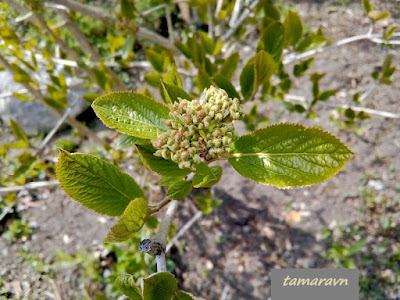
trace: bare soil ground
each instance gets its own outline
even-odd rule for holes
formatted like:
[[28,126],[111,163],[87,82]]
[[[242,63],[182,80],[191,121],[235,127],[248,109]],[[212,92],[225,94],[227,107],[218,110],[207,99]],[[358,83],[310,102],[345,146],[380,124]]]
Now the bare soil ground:
[[[287,111],[280,102],[269,102],[262,105],[262,113],[274,122],[298,122],[308,125],[317,125],[339,137],[356,154],[338,175],[322,184],[303,189],[283,190],[257,184],[238,175],[228,164],[224,164],[224,174],[215,191],[217,197],[224,200],[222,205],[211,214],[202,217],[180,240],[182,251],[175,249],[171,258],[176,263],[176,275],[181,281],[182,288],[204,299],[229,299],[262,300],[270,298],[270,272],[272,268],[293,268],[336,267],[333,263],[321,256],[327,245],[321,234],[322,229],[328,227],[333,228],[339,224],[351,226],[357,221],[364,204],[360,194],[360,190],[380,184],[384,188],[379,191],[392,201],[399,202],[400,158],[400,121],[374,116],[360,123],[362,131],[358,135],[352,130],[339,130],[329,119],[333,110],[321,105],[317,106],[318,118],[311,120]],[[19,200],[28,206],[22,213],[29,221],[39,224],[30,239],[11,244],[0,237],[0,276],[3,282],[22,299],[81,299],[81,289],[79,279],[74,269],[63,269],[55,274],[54,279],[38,274],[29,263],[21,261],[21,250],[24,246],[32,253],[45,258],[50,258],[58,251],[72,253],[82,248],[95,248],[100,244],[113,220],[96,215],[68,198],[60,188],[21,194]],[[393,54],[395,65],[400,66],[400,56],[398,48],[383,48],[369,41],[361,41],[317,55],[312,71],[328,73],[321,83],[324,88],[338,88],[338,97],[327,101],[337,104],[348,104],[352,93],[365,91],[372,82],[370,74],[375,66],[381,65],[386,54]],[[335,40],[364,33],[368,30],[368,23],[358,2],[340,5],[330,2],[302,1],[295,5],[310,27],[321,26],[325,34]],[[400,76],[396,73],[393,86],[378,86],[361,105],[379,110],[400,113]],[[179,229],[197,212],[196,204],[192,199],[182,203],[175,224]],[[390,1],[375,1],[376,8],[394,11],[394,18],[385,25],[399,24],[399,8]],[[310,97],[310,86],[299,79],[291,93],[306,97]],[[393,243],[399,243],[399,232],[392,237]],[[394,224],[400,224],[398,213]]]

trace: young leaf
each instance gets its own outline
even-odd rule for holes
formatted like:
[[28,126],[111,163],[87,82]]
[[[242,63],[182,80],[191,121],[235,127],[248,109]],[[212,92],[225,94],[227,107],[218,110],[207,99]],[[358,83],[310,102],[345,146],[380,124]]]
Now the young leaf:
[[161,186],[170,186],[174,183],[178,181],[184,180],[183,179],[183,177],[177,176],[163,176],[159,182],[157,183]]
[[56,173],[62,187],[70,197],[98,213],[113,216],[120,216],[132,199],[144,197],[143,192],[132,178],[128,175],[119,171],[114,165],[90,155],[77,153],[73,154],[60,150],[60,154],[57,166]]
[[117,223],[112,226],[104,242],[120,242],[124,241],[128,239],[135,233],[141,229],[145,223],[149,215],[149,208],[146,200],[142,198],[136,198],[130,202],[121,216]]
[[11,94],[19,100],[24,101],[33,101],[34,99],[35,98],[27,94],[15,92],[14,92]]
[[230,79],[231,79],[236,70],[240,57],[238,52],[235,52],[226,59],[220,69],[219,74],[223,75],[225,78]]
[[276,21],[269,24],[262,34],[260,38],[258,48],[264,50],[270,54],[277,63],[279,61],[283,50],[285,38],[284,26],[280,22]]
[[10,127],[14,135],[17,139],[21,141],[27,146],[29,143],[28,137],[24,131],[17,122],[10,118]]
[[314,58],[310,58],[306,60],[299,63],[294,66],[293,70],[293,74],[295,77],[299,77],[303,75],[310,67],[314,60]]
[[122,59],[125,60],[129,57],[129,55],[131,52],[132,51],[135,39],[134,35],[129,35],[126,39],[122,49]]
[[172,300],[197,300],[197,297],[187,292],[180,290],[173,296]]
[[128,135],[123,134],[119,136],[118,141],[115,147],[118,150],[126,148],[131,147],[137,144],[138,145],[146,145],[151,143],[151,141],[147,139],[143,139]]
[[150,145],[146,146],[142,146],[136,145],[140,157],[144,165],[149,169],[161,175],[166,176],[172,176],[183,177],[192,172],[188,169],[180,169],[177,164],[170,160],[165,159],[154,155],[155,149]]
[[206,88],[208,88],[213,84],[208,74],[204,70],[200,69],[198,70],[198,74],[196,78],[197,80],[199,90],[203,91]]
[[117,277],[115,281],[115,285],[124,295],[128,296],[130,300],[143,300],[141,293],[141,289],[136,285],[135,280],[133,276],[129,274],[122,274]]
[[193,187],[198,188],[202,187],[203,188],[210,187],[216,184],[220,179],[222,175],[222,168],[218,166],[214,167],[208,167],[205,163],[201,163],[196,166],[196,172],[193,178]]
[[277,124],[251,133],[240,137],[234,144],[234,152],[228,162],[243,176],[251,179],[260,183],[269,184],[282,188],[286,188],[304,186],[319,183],[335,175],[352,156],[352,152],[334,136],[317,128],[311,127],[308,128],[301,125],[289,124]]
[[192,186],[190,182],[185,180],[181,180],[173,183],[169,188],[166,196],[171,199],[178,200],[184,199],[186,197],[190,194],[192,190]]
[[372,11],[373,10],[373,6],[371,4],[369,0],[362,0],[362,2],[365,12],[368,13]]
[[245,100],[249,100],[253,94],[255,90],[255,76],[254,59],[250,59],[249,61],[243,69],[240,76],[240,82],[241,90],[243,97]]
[[160,73],[164,71],[165,61],[164,62],[165,57],[154,49],[148,49],[144,52],[146,52],[146,57],[156,71],[160,72]]
[[176,293],[177,289],[177,282],[175,278],[171,273],[167,272],[158,272],[147,277],[143,279],[143,300],[171,300],[172,296]]
[[216,74],[211,78],[214,83],[220,88],[225,90],[230,98],[235,98],[240,99],[240,96],[231,82],[231,81],[222,75],[218,74]]
[[295,46],[298,42],[302,36],[303,32],[303,27],[302,22],[297,12],[289,11],[286,16],[284,23],[285,35],[285,40],[287,45]]
[[268,53],[264,51],[261,51],[256,54],[254,68],[255,66],[255,81],[257,85],[260,85],[264,83],[269,80],[272,75],[274,74],[277,69],[277,65],[274,60],[272,56]]
[[168,71],[167,71],[163,79],[164,83],[175,86],[181,89],[183,88],[182,82],[179,74],[175,66],[174,66]]
[[92,106],[96,114],[103,122],[107,126],[123,133],[137,137],[147,139],[156,139],[159,132],[167,131],[168,129],[163,120],[168,119],[169,117],[169,109],[165,106],[141,94],[130,92],[112,92],[98,98],[93,102]]
[[178,97],[184,99],[191,100],[194,98],[193,97],[189,95],[182,89],[176,86],[170,85],[162,81],[161,80],[161,85],[164,95],[165,99],[167,103],[171,104],[174,102],[178,101]]

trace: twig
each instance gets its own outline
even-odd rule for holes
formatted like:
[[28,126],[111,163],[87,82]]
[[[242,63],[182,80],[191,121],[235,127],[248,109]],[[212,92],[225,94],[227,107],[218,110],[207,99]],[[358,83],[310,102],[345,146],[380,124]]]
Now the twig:
[[227,300],[228,298],[227,299],[229,292],[229,286],[227,285],[226,284],[222,292],[221,299],[222,300]]
[[5,194],[14,192],[18,192],[24,190],[31,190],[46,187],[50,187],[59,185],[59,183],[56,179],[52,181],[31,182],[26,184],[22,186],[18,186],[10,187],[0,188],[0,194]]
[[[396,119],[400,119],[400,114],[393,113],[362,107],[346,105],[342,105],[332,104],[324,102],[319,101],[318,103],[323,106],[333,108],[338,108],[347,109],[349,108],[355,111],[368,113],[369,114],[381,116],[388,118]],[[306,101],[305,97],[294,95],[287,94],[289,95],[285,95],[285,100],[290,101],[295,101],[299,102],[306,103]]]
[[224,0],[217,0],[216,8],[215,12],[214,16],[215,14],[215,17],[218,17],[219,14],[222,8],[222,7]]
[[[53,0],[50,2],[64,5],[70,9],[81,13],[88,16],[102,21],[107,24],[114,26],[118,22],[117,18],[109,14],[105,13],[99,8],[83,4],[80,3],[74,0]],[[170,50],[174,53],[179,53],[178,49],[167,39],[156,33],[145,28],[140,27],[136,33],[137,37],[149,40],[165,48]]]
[[146,10],[140,12],[140,14],[143,18],[144,17],[160,9],[162,9],[167,5],[165,4],[160,4],[158,5],[157,5]]
[[360,96],[359,101],[362,102],[374,91],[377,86],[377,84],[375,83],[371,83],[373,84],[370,84],[366,91]]
[[347,109],[349,108],[353,110],[353,111],[364,112],[372,115],[376,115],[381,116],[386,118],[399,119],[400,119],[400,114],[393,113],[367,108],[355,106],[343,105],[339,105],[321,102],[318,102],[322,105],[331,108],[338,108]]
[[150,214],[152,214],[159,211],[162,208],[170,202],[171,202],[172,199],[165,197],[164,199],[159,202],[159,203],[154,206],[153,205],[150,209]]
[[80,99],[78,98],[66,109],[63,116],[59,119],[57,123],[53,128],[47,135],[43,140],[38,148],[34,153],[34,156],[36,156],[40,154],[44,149],[46,145],[47,145],[59,128],[65,121],[73,109]]
[[[396,45],[400,45],[400,41],[396,40],[385,40],[382,36],[377,34],[373,34],[370,31],[365,34],[348,37],[333,43],[325,48],[318,48],[303,52],[299,54],[291,53],[285,56],[282,61],[283,64],[289,64],[297,61],[302,60],[315,55],[316,54],[324,52],[335,48],[341,46],[358,41],[365,40],[369,40],[375,43],[383,44],[381,43]],[[399,36],[400,33],[395,33],[393,37]]]
[[48,277],[48,279],[51,285],[52,286],[55,293],[56,299],[58,300],[62,300],[62,298],[60,294],[57,286],[54,280],[50,277]]
[[7,207],[4,207],[0,216],[0,221],[6,216],[11,209],[11,207],[9,206],[5,206]]
[[222,40],[225,41],[229,40],[229,39],[235,32],[242,23],[249,17],[252,12],[252,11],[256,6],[258,4],[259,0],[254,0],[249,7],[244,10],[244,11],[238,19],[236,23],[222,36]]
[[203,214],[199,211],[181,228],[168,244],[166,247],[166,251],[164,252],[168,253],[169,252],[171,248],[176,242],[186,231],[190,229],[193,224],[198,220],[200,219]]
[[234,26],[239,16],[240,11],[241,7],[241,0],[236,0],[234,6],[231,17],[229,22],[229,26],[232,27]]
[[[67,116],[65,120],[68,124],[74,127],[78,130],[83,134],[91,139],[95,142],[101,145],[103,144],[103,141],[96,134],[73,118]],[[36,99],[40,101],[47,107],[56,114],[62,117],[62,113],[59,111],[50,106],[46,103],[45,98],[40,91],[32,87],[30,84],[26,83],[21,83]],[[6,59],[0,54],[0,63],[4,65],[4,66],[11,74],[15,75],[13,69]]]
[[215,33],[214,24],[214,18],[211,4],[209,4],[207,5],[208,23],[208,34],[211,39],[215,38],[214,37],[214,31]]
[[[172,220],[173,216],[177,210],[178,202],[177,200],[173,200],[169,206],[165,215],[161,223],[160,228],[155,238],[155,240],[159,242],[163,247],[165,247]],[[166,271],[166,266],[165,253],[163,250],[161,254],[156,256],[157,268],[157,272],[161,272]]]
[[174,36],[172,19],[171,15],[171,11],[168,5],[165,6],[165,11],[167,24],[169,39],[171,43],[174,43]]

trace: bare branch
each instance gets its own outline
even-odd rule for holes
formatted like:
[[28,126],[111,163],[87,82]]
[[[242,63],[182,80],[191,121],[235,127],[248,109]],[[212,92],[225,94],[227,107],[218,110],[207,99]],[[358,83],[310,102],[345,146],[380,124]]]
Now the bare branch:
[[171,43],[174,43],[174,36],[172,19],[171,15],[171,11],[168,5],[165,6],[165,11],[167,24],[169,39]]
[[[396,45],[400,45],[400,40],[386,40],[382,35],[374,34],[369,31],[368,33],[354,36],[343,39],[333,43],[325,48],[318,48],[303,52],[298,54],[296,53],[292,53],[285,55],[282,60],[282,64],[289,64],[301,60],[308,58],[315,55],[335,48],[341,46],[351,43],[363,40],[369,40],[375,43],[383,44],[381,43]],[[392,36],[397,37],[399,33],[397,33]]]
[[171,248],[176,242],[186,231],[190,229],[193,224],[195,224],[196,221],[200,219],[203,214],[199,211],[181,228],[168,244],[166,247],[166,253],[168,253],[169,252]]
[[0,188],[0,194],[5,194],[14,192],[18,192],[24,190],[32,190],[41,188],[46,187],[58,186],[59,184],[60,183],[56,180],[54,180],[52,181],[31,182],[21,186],[8,187]]
[[[80,3],[74,0],[52,0],[51,3],[55,3],[64,5],[70,9],[81,13],[85,15],[102,21],[107,24],[114,25],[118,22],[117,18],[110,14],[105,13],[99,8],[83,4]],[[138,38],[146,39],[155,43],[167,49],[171,50],[175,54],[179,53],[178,49],[167,39],[160,35],[148,29],[140,27],[136,33]]]
[[252,11],[256,6],[258,4],[259,0],[254,0],[249,7],[244,10],[244,11],[238,19],[236,23],[222,36],[222,39],[223,41],[227,41],[235,32],[242,23],[249,17],[252,12]]
[[207,5],[208,23],[208,33],[209,37],[213,39],[214,37],[214,31],[215,33],[214,24],[214,18],[211,4],[209,4]]

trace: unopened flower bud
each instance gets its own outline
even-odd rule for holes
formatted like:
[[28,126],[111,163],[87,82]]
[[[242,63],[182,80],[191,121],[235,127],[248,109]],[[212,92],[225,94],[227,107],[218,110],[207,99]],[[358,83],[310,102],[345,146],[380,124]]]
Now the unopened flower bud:
[[184,123],[189,124],[190,124],[192,120],[191,120],[190,116],[186,115],[184,115],[183,120]]
[[198,115],[201,117],[205,117],[206,115],[206,113],[204,109],[200,109],[198,112]]
[[227,136],[224,136],[222,139],[223,146],[224,144],[225,146],[230,144],[232,140],[232,139]]
[[198,164],[202,162],[202,161],[201,157],[197,154],[196,153],[193,157],[193,162],[196,164]]
[[178,167],[182,169],[186,168],[190,168],[191,167],[191,163],[188,161],[182,161],[184,162],[180,162],[178,165]]
[[188,147],[189,143],[189,141],[188,140],[184,140],[180,143],[180,147],[183,148],[184,148]]

